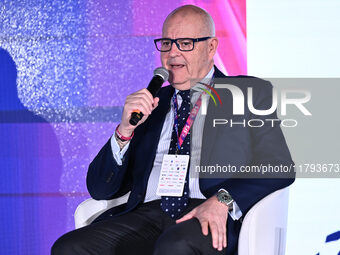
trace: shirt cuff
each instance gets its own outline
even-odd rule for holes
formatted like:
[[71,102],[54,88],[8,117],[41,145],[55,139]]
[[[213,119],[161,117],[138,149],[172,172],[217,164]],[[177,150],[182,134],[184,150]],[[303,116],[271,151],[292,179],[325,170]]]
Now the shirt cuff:
[[[229,211],[229,214],[233,220],[238,220],[242,217],[242,213],[239,207],[235,201],[232,204],[233,207],[231,211]],[[225,189],[221,189],[218,191],[222,191],[220,190],[227,192]]]
[[117,164],[120,165],[122,165],[122,161],[125,154],[129,146],[130,141],[124,146],[122,150],[120,150],[120,146],[118,144],[116,140],[115,135],[112,135],[111,140],[111,148],[113,155],[114,159],[115,159]]

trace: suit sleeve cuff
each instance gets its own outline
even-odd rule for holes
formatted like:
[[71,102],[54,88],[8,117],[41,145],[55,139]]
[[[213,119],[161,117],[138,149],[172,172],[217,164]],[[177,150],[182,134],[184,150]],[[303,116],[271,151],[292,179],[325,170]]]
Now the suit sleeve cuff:
[[[238,220],[242,217],[242,213],[239,207],[236,202],[235,200],[232,204],[233,207],[231,211],[229,211],[229,213],[230,217],[234,220]],[[225,189],[221,189],[218,191],[222,191],[220,190],[227,192]]]
[[122,165],[122,161],[127,150],[129,146],[129,142],[124,146],[122,150],[120,150],[120,148],[118,144],[114,135],[112,135],[111,140],[111,148],[113,155],[114,159],[115,159],[117,164],[121,166]]

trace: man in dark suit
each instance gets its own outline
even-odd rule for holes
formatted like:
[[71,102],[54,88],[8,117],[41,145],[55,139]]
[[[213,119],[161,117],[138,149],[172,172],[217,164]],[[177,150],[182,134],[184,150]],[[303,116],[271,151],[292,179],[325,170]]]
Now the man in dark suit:
[[[201,98],[201,93],[187,93],[201,82],[212,84],[216,78],[226,78],[228,83],[238,87],[246,96],[248,86],[253,88],[254,108],[259,109],[269,109],[271,100],[271,84],[262,80],[248,77],[226,77],[214,66],[213,59],[218,43],[215,33],[214,24],[209,14],[198,7],[189,5],[178,8],[168,16],[163,25],[163,38],[154,41],[161,54],[162,66],[169,70],[171,86],[162,88],[155,99],[145,88],[128,96],[125,103],[121,122],[114,135],[104,146],[90,165],[87,177],[87,187],[92,197],[97,200],[112,199],[131,192],[127,203],[109,210],[100,216],[90,225],[66,234],[57,240],[52,249],[53,254],[237,254],[237,242],[242,218],[253,205],[265,196],[292,183],[292,178],[242,178],[238,176],[226,175],[210,178],[206,178],[195,171],[197,165],[232,165],[239,169],[243,166],[252,165],[261,166],[267,164],[289,166],[292,161],[282,133],[278,124],[254,129],[241,125],[231,129],[220,126],[213,129],[211,123],[214,118],[230,118],[237,122],[239,118],[232,115],[232,98],[230,93],[219,91],[224,104],[224,108],[216,108],[210,101],[206,116],[198,112],[192,125],[186,120],[193,116],[190,112],[190,103],[196,106]],[[159,178],[165,174],[163,164],[167,154],[176,154],[181,160],[190,157],[182,193],[179,195],[159,194]],[[144,117],[135,127],[129,123],[131,113],[137,109],[144,113]],[[243,117],[247,120],[253,118],[264,120],[264,116],[256,116],[246,109]],[[179,137],[183,128],[189,126],[190,130],[181,143]],[[276,118],[276,112],[265,118]]]

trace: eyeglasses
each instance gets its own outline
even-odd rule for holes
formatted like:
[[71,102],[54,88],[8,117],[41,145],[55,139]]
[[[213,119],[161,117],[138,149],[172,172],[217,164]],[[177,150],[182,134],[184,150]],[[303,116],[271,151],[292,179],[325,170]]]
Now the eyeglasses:
[[179,38],[175,39],[165,38],[155,39],[154,42],[156,47],[158,51],[163,52],[167,52],[171,50],[173,42],[174,43],[175,43],[177,47],[180,51],[191,51],[195,48],[194,47],[195,42],[198,42],[207,40],[211,38],[212,37],[204,37],[200,38]]

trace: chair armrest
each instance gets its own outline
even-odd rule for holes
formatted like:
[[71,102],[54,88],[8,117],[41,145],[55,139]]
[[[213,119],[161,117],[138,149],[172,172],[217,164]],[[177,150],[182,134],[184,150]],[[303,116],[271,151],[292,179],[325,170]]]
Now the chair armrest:
[[88,225],[101,214],[107,210],[111,208],[122,204],[127,202],[130,192],[123,196],[115,199],[109,200],[95,200],[91,198],[88,199],[84,201],[80,204],[78,206],[76,209],[74,216],[75,222],[75,228],[77,229],[85,226]]
[[284,255],[285,251],[288,204],[288,195],[289,191],[288,187],[272,193],[267,196],[254,205],[245,216],[242,225],[239,236],[238,253],[240,255]]

